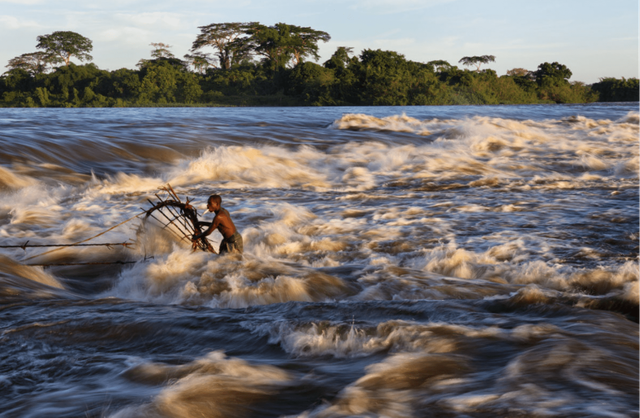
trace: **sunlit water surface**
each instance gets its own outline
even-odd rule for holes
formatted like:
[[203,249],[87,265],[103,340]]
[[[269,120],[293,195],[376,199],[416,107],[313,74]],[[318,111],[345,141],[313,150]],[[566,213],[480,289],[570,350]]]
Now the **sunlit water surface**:
[[[134,242],[134,247],[69,247],[39,256],[52,248],[0,249],[0,417],[271,417],[638,416],[638,103],[628,104],[545,106],[179,109],[0,109],[0,245],[77,243],[131,218],[135,218],[88,242]],[[138,215],[164,184],[171,184],[179,196],[191,198],[202,215],[209,194],[220,193],[244,239],[244,257],[198,253],[150,225],[141,230]],[[129,263],[36,267],[28,264],[102,263],[120,261]]]

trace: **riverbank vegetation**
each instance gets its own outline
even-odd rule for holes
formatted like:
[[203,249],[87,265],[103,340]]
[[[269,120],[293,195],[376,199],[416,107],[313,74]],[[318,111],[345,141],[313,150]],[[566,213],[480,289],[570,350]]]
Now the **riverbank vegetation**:
[[[201,27],[190,52],[180,60],[171,53],[170,46],[162,43],[152,43],[151,59],[140,59],[136,69],[103,70],[91,63],[92,41],[75,32],[58,32],[37,37],[37,52],[26,53],[9,61],[8,69],[0,78],[0,107],[118,107],[141,106],[278,106],[307,105],[329,106],[342,105],[411,105],[585,103],[599,101],[638,101],[638,79],[604,78],[592,85],[569,81],[573,73],[565,66],[557,62],[540,64],[536,70],[516,68],[500,76],[493,70],[480,67],[496,60],[494,55],[463,57],[457,64],[476,68],[467,69],[439,60],[422,63],[409,60],[397,52],[366,49],[356,56],[350,47],[338,47],[328,61],[318,64],[307,59],[318,60],[318,43],[331,39],[327,32],[281,23],[270,26],[253,22],[213,24]],[[81,65],[74,64],[71,59],[89,62]]]

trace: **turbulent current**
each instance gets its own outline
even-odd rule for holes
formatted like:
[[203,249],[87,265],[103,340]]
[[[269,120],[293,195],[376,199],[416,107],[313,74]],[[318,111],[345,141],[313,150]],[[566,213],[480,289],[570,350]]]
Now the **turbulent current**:
[[[638,274],[639,206],[638,103],[623,104],[457,107],[111,109],[0,109],[0,417],[303,417],[637,417],[639,405]],[[219,194],[244,240],[244,255],[218,255],[198,251],[139,216],[167,183],[183,198],[188,197],[203,219],[208,195]],[[35,245],[126,243],[132,245],[45,247]],[[210,239],[216,247],[222,238],[216,231]]]

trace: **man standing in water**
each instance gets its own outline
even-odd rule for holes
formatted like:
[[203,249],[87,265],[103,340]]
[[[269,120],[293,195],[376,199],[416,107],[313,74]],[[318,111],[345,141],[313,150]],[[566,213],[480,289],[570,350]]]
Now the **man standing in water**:
[[207,207],[209,212],[215,213],[215,217],[211,223],[205,222],[199,222],[199,225],[208,225],[208,229],[200,234],[194,234],[192,238],[193,243],[198,241],[198,240],[211,234],[217,228],[224,238],[220,245],[219,254],[232,253],[243,253],[243,243],[242,236],[238,233],[229,213],[227,210],[221,207],[221,197],[218,195],[211,195],[208,200]]

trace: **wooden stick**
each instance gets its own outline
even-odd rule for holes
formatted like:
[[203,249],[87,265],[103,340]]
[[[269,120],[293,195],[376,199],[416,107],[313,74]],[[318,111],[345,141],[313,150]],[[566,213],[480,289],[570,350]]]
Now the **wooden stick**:
[[[74,244],[80,244],[88,241],[104,234],[130,221],[136,218],[145,213],[146,212],[142,212],[142,213],[136,215],[110,228],[94,236],[78,242]],[[63,248],[57,248],[53,250],[48,251],[30,257],[22,261],[27,261],[36,257],[37,257],[57,251],[58,251],[65,247],[61,247]]]
[[[187,232],[181,231],[183,234],[187,235],[190,233],[192,236],[194,232],[193,228],[189,228],[183,218],[185,218],[184,217],[174,211],[170,204],[165,206],[162,206],[167,208],[173,216],[177,219],[179,218],[181,220],[181,224],[186,228]],[[165,203],[169,201],[162,200],[156,193],[156,197],[160,200],[161,203]],[[157,209],[161,211],[162,208]]]
[[[188,238],[185,236],[181,236],[171,229],[168,229],[171,233],[175,235],[179,240],[183,240]],[[161,221],[152,214],[148,215],[151,216],[153,218],[162,225],[164,225]],[[189,239],[188,242],[191,242]],[[165,227],[166,229],[166,226]]]
[[[168,224],[166,224],[166,225],[158,220],[157,218],[153,218],[157,220],[166,227],[171,224],[173,224],[173,222],[161,209],[163,208],[158,208],[158,210],[157,211],[161,213],[167,220]],[[176,224],[176,228],[186,237],[188,238],[188,234],[183,230]],[[165,202],[161,200],[161,204]],[[152,203],[151,201],[148,202]],[[168,206],[163,206],[166,207]]]
[[20,248],[24,249],[28,248],[49,247],[78,247],[101,246],[105,246],[109,247],[116,246],[120,246],[129,247],[134,245],[134,243],[125,242],[119,243],[108,243],[86,244],[28,244],[29,240],[25,244],[21,245],[0,245],[0,248]]

